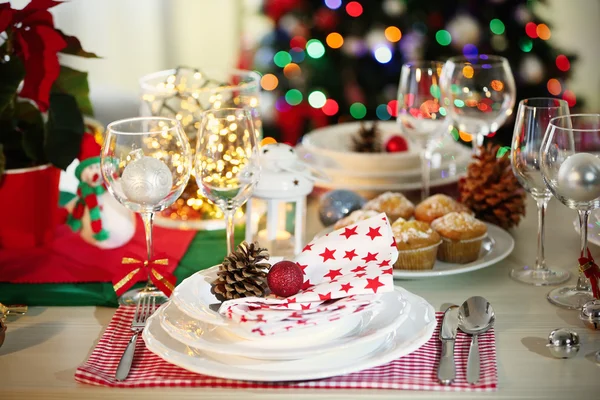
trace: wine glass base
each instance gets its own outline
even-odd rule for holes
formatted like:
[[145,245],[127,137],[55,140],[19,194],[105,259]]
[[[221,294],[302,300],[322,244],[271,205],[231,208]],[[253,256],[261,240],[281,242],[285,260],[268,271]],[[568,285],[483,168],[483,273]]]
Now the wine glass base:
[[594,299],[591,291],[577,290],[575,286],[557,288],[549,292],[547,296],[548,301],[554,305],[564,308],[571,309],[581,309],[584,304],[589,301]]
[[137,305],[139,299],[143,296],[153,296],[156,300],[156,305],[164,304],[168,301],[168,297],[163,293],[157,289],[152,287],[145,287],[143,288],[133,289],[126,292],[119,298],[119,305]]
[[525,284],[537,286],[544,286],[557,285],[566,282],[570,277],[570,273],[560,269],[550,269],[546,268],[539,270],[526,266],[524,267],[512,269],[509,275],[512,279]]

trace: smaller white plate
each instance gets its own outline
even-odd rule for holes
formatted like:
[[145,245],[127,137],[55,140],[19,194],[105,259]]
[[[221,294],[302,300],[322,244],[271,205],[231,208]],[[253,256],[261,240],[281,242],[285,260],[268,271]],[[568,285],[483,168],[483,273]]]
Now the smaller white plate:
[[291,360],[320,354],[324,352],[340,350],[362,343],[369,343],[388,335],[404,322],[410,311],[410,304],[402,298],[399,291],[383,294],[381,300],[382,304],[376,311],[363,313],[359,315],[352,315],[321,327],[319,333],[315,335],[305,335],[293,340],[286,337],[282,338],[278,336],[259,338],[252,340],[243,339],[232,334],[222,327],[209,324],[191,318],[179,310],[176,305],[170,302],[158,311],[158,318],[163,329],[172,337],[182,343],[206,352],[272,360]]
[[[418,279],[432,277],[445,276],[466,273],[488,267],[508,257],[514,248],[514,240],[508,232],[501,228],[492,224],[486,223],[488,230],[487,236],[483,242],[481,251],[478,260],[465,264],[456,264],[436,261],[432,270],[408,270],[394,269],[393,274],[394,278],[403,279]],[[316,237],[322,236],[332,231],[333,227],[329,227],[318,233]]]
[[401,288],[398,288],[403,298],[412,306],[404,323],[386,337],[375,341],[367,345],[359,345],[355,348],[347,348],[334,352],[329,352],[316,356],[290,361],[274,361],[235,357],[228,357],[224,360],[188,346],[170,337],[160,325],[157,313],[150,317],[143,332],[143,338],[149,350],[166,361],[193,372],[226,379],[232,379],[269,382],[319,379],[351,373],[381,365],[411,353],[418,349],[432,337],[436,325],[434,308],[423,299]]

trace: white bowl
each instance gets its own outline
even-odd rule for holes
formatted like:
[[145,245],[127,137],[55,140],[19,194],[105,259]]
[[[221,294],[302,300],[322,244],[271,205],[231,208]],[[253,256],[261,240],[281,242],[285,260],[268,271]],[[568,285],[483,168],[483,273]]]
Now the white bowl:
[[[419,147],[413,142],[404,136],[408,143],[408,148],[407,152],[389,153],[384,152],[378,153],[361,153],[352,151],[352,138],[359,133],[360,122],[353,122],[334,125],[314,130],[306,134],[302,140],[302,145],[310,152],[318,156],[332,168],[353,169],[387,171],[394,171],[414,168],[420,162]],[[387,121],[378,123],[378,128],[381,133],[383,143],[393,135],[401,135],[397,122]],[[373,122],[365,122],[369,124]]]

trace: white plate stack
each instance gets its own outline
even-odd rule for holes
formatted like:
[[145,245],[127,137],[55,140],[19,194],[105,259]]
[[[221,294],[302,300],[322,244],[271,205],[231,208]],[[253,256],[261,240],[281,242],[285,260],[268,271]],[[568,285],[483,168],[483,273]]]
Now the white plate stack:
[[435,309],[423,299],[401,288],[383,295],[378,306],[362,313],[351,314],[331,323],[297,329],[260,338],[217,312],[219,303],[210,290],[212,281],[216,278],[217,268],[213,267],[192,276],[181,283],[176,289],[170,301],[164,305],[149,319],[143,333],[146,345],[154,353],[169,362],[191,371],[220,378],[259,381],[288,381],[318,379],[354,372],[384,364],[415,351],[432,337],[435,326]]
[[[379,153],[358,153],[352,151],[352,140],[358,133],[361,126],[360,121],[329,126],[311,131],[304,136],[301,144],[297,146],[298,155],[310,165],[320,169],[329,176],[331,182],[317,182],[316,185],[324,189],[346,189],[371,195],[387,191],[408,191],[420,189],[422,179],[419,146],[405,137],[408,143],[408,150],[404,152],[388,153],[384,151]],[[455,141],[450,134],[445,134],[432,146],[431,179],[431,187],[447,185],[457,182],[460,177],[464,175],[471,158],[471,149]],[[378,122],[377,127],[380,131],[382,146],[394,135],[400,135],[399,127],[394,121]],[[364,124],[370,125],[371,121]]]

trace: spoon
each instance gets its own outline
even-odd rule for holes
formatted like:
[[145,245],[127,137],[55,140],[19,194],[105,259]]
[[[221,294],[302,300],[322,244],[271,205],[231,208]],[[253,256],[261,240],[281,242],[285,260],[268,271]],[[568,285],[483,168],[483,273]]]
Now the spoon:
[[490,303],[484,298],[477,295],[466,300],[460,307],[458,313],[458,326],[460,330],[467,334],[473,335],[469,351],[467,365],[467,382],[471,384],[478,383],[480,376],[480,357],[477,337],[492,327],[495,321],[495,313]]

